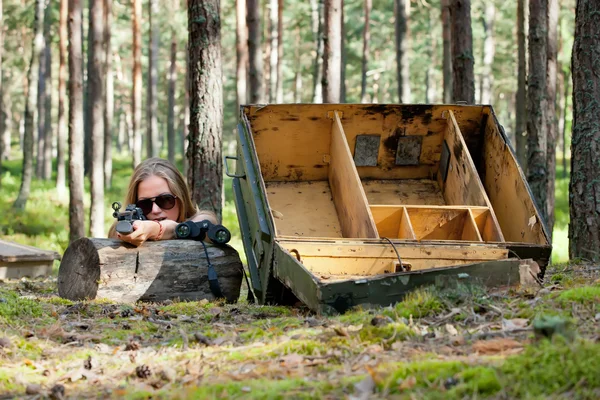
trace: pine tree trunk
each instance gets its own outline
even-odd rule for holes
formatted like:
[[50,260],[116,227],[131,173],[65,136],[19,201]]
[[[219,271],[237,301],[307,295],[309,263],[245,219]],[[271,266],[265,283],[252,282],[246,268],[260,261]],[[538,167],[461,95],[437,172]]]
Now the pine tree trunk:
[[30,193],[30,189],[33,171],[34,141],[34,113],[36,106],[36,92],[40,54],[43,50],[43,15],[44,5],[43,0],[35,0],[34,32],[31,58],[27,76],[27,92],[24,121],[22,178],[18,196],[14,203],[13,208],[24,210]]
[[37,135],[34,136],[34,140],[36,151],[35,176],[39,179],[41,179],[43,174],[45,137],[46,130],[45,129],[45,108],[46,104],[45,100],[46,94],[46,69],[47,65],[46,60],[47,52],[46,52],[48,40],[46,36],[46,32],[49,31],[46,21],[50,7],[45,6],[44,12],[43,37],[43,48],[39,57],[38,80],[37,103],[37,114],[33,117],[37,119]]
[[516,124],[515,129],[517,158],[525,174],[527,173],[527,99],[526,97],[527,85],[526,79],[527,75],[526,43],[525,20],[525,12],[527,9],[528,0],[517,0],[517,31],[518,53],[518,82],[516,98]]
[[189,138],[190,116],[190,66],[189,45],[188,43],[186,54],[186,68],[185,79],[184,102],[183,124],[182,135],[183,162],[183,175],[189,179],[189,163],[190,159],[189,150]]
[[250,102],[256,104],[264,103],[263,70],[263,66],[261,40],[261,20],[260,15],[259,0],[247,0],[247,15],[248,37],[249,59]]
[[547,150],[547,122],[546,118],[547,110],[547,95],[546,91],[547,85],[546,71],[547,65],[547,21],[548,0],[530,0],[529,33],[529,54],[530,66],[528,78],[528,111],[527,124],[528,146],[528,181],[544,223],[547,224],[547,195],[548,173],[546,156]]
[[470,0],[451,0],[451,34],[453,63],[452,67],[453,71],[453,102],[465,101],[468,104],[473,104],[475,100],[474,67],[470,6]]
[[547,194],[547,226],[549,235],[552,238],[555,216],[554,210],[555,204],[556,157],[556,145],[558,128],[556,106],[557,78],[557,73],[558,37],[557,33],[559,9],[558,0],[548,0],[548,7],[547,60],[547,87],[546,91],[547,111],[546,119],[547,129],[547,169],[548,173]]
[[324,26],[325,34],[324,38],[323,71],[322,87],[324,103],[339,103],[340,91],[341,59],[341,0],[325,0],[324,7],[325,22]]
[[398,92],[398,103],[410,103],[411,99],[410,76],[410,66],[408,60],[410,45],[409,25],[410,13],[410,1],[404,0],[395,0],[394,4],[395,16],[395,35],[396,57]]
[[281,104],[283,101],[283,72],[282,68],[283,58],[283,9],[284,5],[283,0],[278,0],[278,4],[277,9],[278,9],[277,22],[277,35],[278,39],[277,44],[277,53],[276,76],[276,102]]
[[443,37],[443,101],[447,104],[452,102],[452,87],[453,86],[452,79],[452,53],[451,32],[450,9],[450,0],[441,0],[441,13]]
[[483,65],[482,77],[481,98],[481,104],[492,105],[492,96],[493,74],[492,67],[494,59],[495,53],[494,25],[495,19],[495,8],[494,3],[490,1],[485,6],[485,17],[483,20],[485,40],[484,38]]
[[269,58],[269,102],[271,103],[275,102],[276,96],[277,84],[278,44],[279,40],[278,33],[278,0],[270,0],[269,13],[269,35],[270,43],[268,56]]
[[44,120],[44,135],[43,160],[41,171],[41,178],[45,180],[50,180],[52,172],[52,153],[54,141],[52,126],[52,66],[51,37],[50,30],[53,22],[52,17],[52,8],[49,3],[46,7],[44,19],[44,36],[45,40],[44,59],[45,64],[44,71],[44,76],[45,86],[43,102],[44,102],[44,114],[37,117]]
[[88,34],[88,42],[90,46],[88,65],[88,102],[91,112],[90,125],[92,141],[91,190],[90,227],[90,236],[95,237],[105,237],[104,222],[104,115],[105,102],[104,91],[105,87],[104,70],[104,59],[105,51],[103,47],[104,35],[104,7],[103,0],[90,0],[90,30]]
[[323,30],[324,22],[324,0],[311,0],[311,6],[312,10],[311,14],[313,38],[314,38],[316,52],[313,67],[313,88],[312,103],[323,103],[322,92],[323,64],[324,38],[324,34]]
[[133,68],[132,107],[133,154],[133,167],[137,166],[141,161],[142,144],[141,129],[142,107],[142,83],[141,60],[141,32],[140,28],[142,13],[142,9],[141,0],[132,0],[132,18],[133,40]]
[[300,26],[297,24],[295,32],[295,68],[294,91],[294,103],[302,103],[302,70],[300,52],[300,45],[301,41],[300,30]]
[[105,56],[105,75],[106,79],[105,94],[104,127],[104,184],[107,189],[111,187],[112,179],[112,153],[113,133],[114,125],[113,121],[114,117],[114,85],[113,62],[113,57],[111,41],[112,37],[111,27],[112,25],[112,0],[103,0],[104,12],[104,26],[105,30],[103,43]]
[[[171,33],[170,62],[168,78],[168,108],[167,131],[168,153],[168,160],[173,163],[175,162],[175,154],[176,150],[175,146],[175,95],[177,76],[177,67],[176,63],[177,57],[177,38],[175,29],[173,29]],[[174,10],[179,10],[179,2],[174,0]]]
[[158,25],[156,19],[159,12],[158,7],[158,0],[149,0],[149,23],[150,29],[149,34],[150,38],[148,58],[149,62],[148,69],[148,84],[146,108],[147,134],[146,142],[147,146],[147,157],[156,157],[159,153],[159,144],[157,114],[157,77],[159,36]]
[[597,11],[598,7],[596,0],[578,0],[576,8],[574,41],[572,59],[573,89],[573,121],[571,155],[571,170],[569,190],[570,195],[569,258],[584,258],[596,263],[600,261],[600,183],[597,178],[600,170],[600,149],[597,144],[600,140],[600,132],[597,128],[598,115],[600,115],[600,87],[597,71],[597,56],[600,52],[600,43],[597,39],[600,34],[600,15]]
[[70,198],[69,207],[69,239],[71,243],[85,235],[83,195],[84,197],[84,173],[83,168],[84,164],[83,153],[84,148],[83,125],[83,73],[82,60],[83,56],[82,45],[82,0],[69,0],[68,7],[68,40],[69,46],[68,51],[69,77],[68,81],[69,101],[69,120],[68,124],[69,130],[69,194]]
[[5,133],[6,127],[5,122],[5,109],[4,96],[2,76],[3,72],[2,64],[2,60],[4,45],[4,37],[3,8],[3,4],[2,0],[0,0],[0,186],[1,188],[2,176],[2,162],[4,158],[5,149],[4,143],[2,140]]
[[246,0],[236,0],[236,90],[236,107],[234,115],[237,117],[240,112],[240,105],[247,104],[247,82],[248,44],[248,28],[246,24]]
[[66,192],[65,147],[67,139],[67,130],[65,114],[66,78],[67,37],[67,26],[68,0],[60,0],[59,27],[59,60],[58,83],[58,111],[57,134],[57,191],[59,198],[65,197]]
[[346,103],[346,73],[347,61],[346,38],[345,15],[345,11],[344,0],[341,0],[341,57],[341,74],[340,79],[341,83],[340,92],[340,103]]
[[370,30],[369,31],[370,19],[370,14],[372,6],[372,0],[364,0],[364,17],[363,40],[362,65],[361,74],[361,103],[367,103],[367,92],[366,94],[367,84],[368,58],[369,54]]
[[223,114],[220,32],[220,19],[219,0],[190,0],[188,7],[189,46],[190,66],[190,113],[189,168],[190,186],[193,200],[201,209],[214,211],[220,218],[222,210],[222,184],[223,180],[221,155]]
[[562,128],[560,129],[562,137],[562,152],[563,174],[563,179],[566,179],[567,175],[567,159],[566,152],[567,148],[566,143],[566,124],[567,115],[569,92],[569,85],[571,81],[570,73],[570,69],[565,70],[567,71],[563,71],[564,81],[564,96],[563,105]]

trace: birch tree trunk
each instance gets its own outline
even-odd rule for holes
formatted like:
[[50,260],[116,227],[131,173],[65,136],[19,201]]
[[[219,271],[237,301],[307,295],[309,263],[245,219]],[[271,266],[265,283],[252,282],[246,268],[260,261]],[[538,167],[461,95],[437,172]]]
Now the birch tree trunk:
[[324,6],[325,22],[324,53],[323,58],[323,78],[322,82],[323,98],[323,103],[339,103],[340,99],[341,56],[341,0],[325,0]]

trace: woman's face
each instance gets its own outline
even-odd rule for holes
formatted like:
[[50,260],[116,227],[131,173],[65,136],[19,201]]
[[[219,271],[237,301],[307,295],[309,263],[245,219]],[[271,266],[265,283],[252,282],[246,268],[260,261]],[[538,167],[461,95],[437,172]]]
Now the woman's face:
[[[138,201],[146,199],[153,199],[164,194],[173,194],[170,189],[167,182],[164,178],[153,175],[141,181],[138,185]],[[145,214],[146,218],[150,220],[154,220],[158,221],[167,219],[175,221],[178,221],[180,206],[179,199],[175,199],[175,206],[170,209],[163,209],[155,202],[153,202],[151,212]]]

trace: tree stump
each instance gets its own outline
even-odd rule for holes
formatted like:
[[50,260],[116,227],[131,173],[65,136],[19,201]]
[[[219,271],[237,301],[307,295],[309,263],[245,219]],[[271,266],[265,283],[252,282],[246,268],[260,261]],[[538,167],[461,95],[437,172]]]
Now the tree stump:
[[[129,303],[140,301],[160,302],[169,299],[189,300],[216,299],[210,289],[207,275],[208,265],[202,243],[189,240],[172,240],[152,242],[146,242],[138,248],[116,239],[82,238],[70,244],[63,256],[58,275],[58,290],[61,297],[72,300],[103,298],[115,301]],[[242,279],[242,265],[237,251],[229,246],[216,247],[210,244],[206,244],[210,261],[217,273],[220,289],[228,302],[236,302],[239,297]]]

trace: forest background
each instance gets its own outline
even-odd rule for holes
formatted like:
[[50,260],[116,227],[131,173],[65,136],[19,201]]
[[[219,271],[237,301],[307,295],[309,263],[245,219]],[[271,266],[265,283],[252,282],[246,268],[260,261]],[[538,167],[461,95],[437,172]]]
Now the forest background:
[[[110,203],[123,199],[132,168],[135,128],[141,132],[142,156],[158,155],[174,159],[183,172],[187,169],[184,148],[187,131],[189,91],[186,86],[188,26],[187,8],[177,0],[135,0],[131,3],[122,1],[104,2],[112,17],[105,21],[104,47],[110,61],[106,71],[106,85],[111,80],[112,90],[105,90],[104,101],[114,107],[112,115],[105,116],[111,151],[104,186],[102,225],[93,234],[89,179],[86,179],[84,202],[86,235],[101,236],[112,222]],[[34,176],[27,207],[10,211],[21,186],[29,67],[34,43],[35,7],[28,1],[3,0],[2,37],[2,74],[0,132],[1,141],[0,234],[3,238],[63,253],[69,242],[68,197],[65,193],[65,178],[58,175],[60,6],[59,1],[43,3],[43,39],[37,59],[37,96],[34,116]],[[446,1],[345,0],[343,4],[341,102],[395,103],[402,92],[402,103],[444,103],[452,100],[444,89],[444,53],[443,12]],[[321,102],[324,2],[319,0],[286,2],[274,0],[259,0],[257,4],[260,17],[261,58],[263,65],[261,103]],[[516,131],[524,138],[525,104],[517,102],[520,72],[517,7],[523,5],[526,40],[527,36],[528,8],[526,2],[509,2],[472,0],[471,15],[476,103],[492,104],[516,151],[527,139],[517,141]],[[553,261],[566,261],[568,257],[568,168],[572,112],[570,66],[574,32],[575,0],[559,1],[557,32],[557,80],[555,116],[559,134],[555,149],[557,154],[555,220],[553,231]],[[240,96],[236,44],[236,2],[229,0],[220,2],[223,106],[223,154],[234,154],[238,103],[251,102],[250,82],[242,79],[247,91]],[[89,55],[94,43],[88,2],[83,2],[82,60],[84,91],[83,106],[87,156],[91,156]],[[223,218],[225,225],[234,231],[234,245],[243,255],[229,180],[225,177]],[[395,37],[399,18],[406,24],[400,46],[404,54],[404,69],[398,68]],[[136,69],[141,75],[141,98],[139,122],[135,121],[133,98]],[[136,64],[132,10],[138,10],[141,62],[139,70]],[[403,12],[398,12],[398,4],[405,6]],[[92,169],[88,158],[85,171]],[[63,114],[68,114],[65,100]]]

